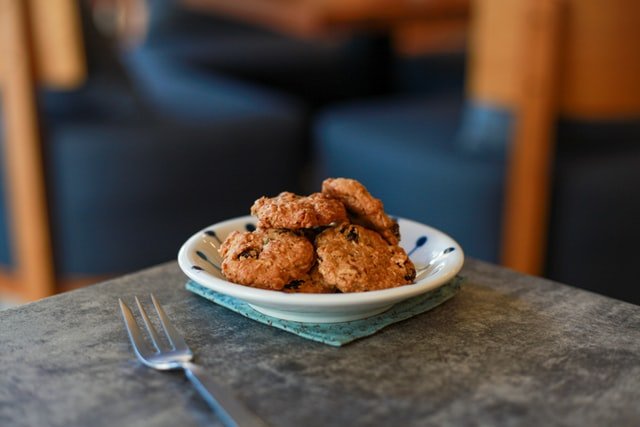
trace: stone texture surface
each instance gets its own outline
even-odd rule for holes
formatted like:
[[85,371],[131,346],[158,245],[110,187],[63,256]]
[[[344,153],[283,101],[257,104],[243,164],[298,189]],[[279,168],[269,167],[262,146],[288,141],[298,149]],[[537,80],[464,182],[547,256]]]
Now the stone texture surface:
[[640,426],[640,307],[540,279],[521,275],[469,259],[462,273],[468,280],[456,297],[433,310],[387,328],[373,336],[339,348],[319,344],[245,318],[184,290],[185,278],[174,262],[112,281],[0,312],[0,426],[177,426],[218,425],[218,421],[180,372],[164,373],[148,369],[135,360],[116,302],[119,296],[132,303],[133,296],[154,292],[196,353],[199,362],[272,426],[443,426],[476,425]]

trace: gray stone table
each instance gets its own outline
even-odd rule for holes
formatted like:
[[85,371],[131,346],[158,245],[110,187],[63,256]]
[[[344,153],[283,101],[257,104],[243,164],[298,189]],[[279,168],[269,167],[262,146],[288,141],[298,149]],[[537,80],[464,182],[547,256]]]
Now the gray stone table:
[[174,263],[0,312],[0,426],[186,426],[219,425],[218,421],[180,372],[164,373],[148,369],[135,360],[117,305],[117,298],[155,293],[197,354],[199,362],[272,426],[444,426],[448,425],[531,426],[640,426],[640,307],[537,278],[526,276],[468,259],[462,273],[468,279],[456,297],[433,310],[387,328],[373,336],[335,349],[244,318],[184,290],[185,277]]

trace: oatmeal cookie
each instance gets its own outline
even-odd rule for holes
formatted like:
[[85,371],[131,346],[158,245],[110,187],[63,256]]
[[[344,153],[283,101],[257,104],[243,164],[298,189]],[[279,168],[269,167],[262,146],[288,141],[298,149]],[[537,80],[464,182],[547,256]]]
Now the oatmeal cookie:
[[306,238],[288,230],[269,229],[250,232],[233,231],[225,240],[220,250],[223,259],[221,267],[223,274],[232,282],[264,289],[280,290],[290,282],[302,279],[309,272],[315,261],[314,245]]
[[390,244],[397,245],[400,239],[398,223],[387,215],[384,211],[384,207],[381,200],[373,197],[361,183],[353,179],[341,178],[329,178],[323,181],[322,188],[322,192],[341,201],[352,215],[352,222],[374,230],[380,233]]
[[412,283],[415,278],[416,272],[415,267],[403,249],[396,245],[390,245],[377,232],[355,224],[344,223],[337,226],[326,229],[317,237],[315,242],[318,259],[318,270],[325,282],[330,285],[334,285],[342,292],[352,292],[376,290],[390,288]]
[[312,269],[309,274],[305,275],[302,279],[293,281],[287,284],[283,289],[284,292],[293,293],[335,293],[339,291],[335,286],[327,283],[319,272],[316,264]]
[[302,196],[289,192],[284,192],[273,198],[262,197],[255,201],[251,209],[251,214],[258,218],[258,227],[263,229],[276,228],[295,230],[325,226],[347,220],[346,209],[340,201],[322,193],[315,193],[308,196]]

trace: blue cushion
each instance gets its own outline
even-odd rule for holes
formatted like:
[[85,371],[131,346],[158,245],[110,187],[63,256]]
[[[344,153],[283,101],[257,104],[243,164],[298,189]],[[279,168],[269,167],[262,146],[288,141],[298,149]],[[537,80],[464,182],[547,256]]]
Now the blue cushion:
[[117,119],[130,118],[134,116],[142,116],[144,108],[133,94],[120,85],[113,82],[89,80],[79,87],[69,90],[41,89],[38,94],[42,111],[46,112],[46,119],[53,122],[64,121],[84,120],[99,117],[107,119]]
[[[88,120],[59,124],[49,123],[46,135],[45,156],[56,269],[60,275],[77,274],[99,275],[123,273],[172,259],[180,245],[190,234],[207,225],[226,218],[247,214],[251,203],[262,194],[276,194],[284,188],[300,191],[300,177],[303,164],[303,147],[300,143],[300,124],[295,117],[272,117],[266,114],[261,117],[226,119],[198,125],[152,120]],[[3,197],[0,201],[0,263],[9,268],[13,262]],[[4,191],[4,182],[0,179],[0,197]]]
[[502,206],[504,163],[502,158],[479,157],[458,151],[454,143],[463,102],[458,96],[429,100],[409,99],[372,102],[335,108],[324,114],[318,121],[316,127],[316,148],[321,162],[320,177],[333,176],[345,176],[357,179],[364,183],[375,196],[382,199],[388,212],[427,223],[447,232],[461,243],[467,253],[473,256],[493,261],[497,260],[500,221]]
[[296,127],[267,118],[229,120],[202,127],[180,126],[174,124],[130,122],[78,124],[54,129],[49,137],[51,143],[47,145],[48,177],[57,269],[63,273],[102,274],[124,272],[174,258],[181,243],[200,228],[226,218],[247,214],[251,203],[262,194],[274,194],[285,188],[297,189],[301,163]]

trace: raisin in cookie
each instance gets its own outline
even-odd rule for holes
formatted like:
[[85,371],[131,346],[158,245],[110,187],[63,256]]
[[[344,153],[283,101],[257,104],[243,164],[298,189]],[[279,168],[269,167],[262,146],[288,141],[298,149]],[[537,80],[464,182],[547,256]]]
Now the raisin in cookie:
[[241,284],[266,289],[281,290],[290,282],[302,279],[309,272],[315,261],[315,257],[313,244],[306,238],[290,231],[284,230],[269,229],[250,232],[233,231],[225,240],[221,247],[220,251],[223,258],[222,265],[222,272],[230,281]]
[[262,197],[255,201],[251,209],[251,214],[258,218],[258,227],[263,229],[276,228],[295,230],[324,226],[348,220],[344,205],[340,201],[321,193],[315,193],[308,196],[302,196],[289,192],[284,192],[273,198]]
[[323,181],[322,188],[322,192],[341,201],[345,206],[349,212],[353,214],[352,222],[374,230],[378,232],[392,245],[397,245],[400,239],[398,223],[387,215],[384,211],[384,207],[382,201],[373,197],[361,183],[353,179],[341,178],[329,178]]
[[403,249],[396,245],[391,245],[387,242],[376,232],[355,224],[344,223],[337,226],[328,228],[318,235],[315,242],[318,259],[318,270],[327,284],[336,286],[341,292],[354,292],[384,289],[412,283],[416,274],[415,267]]
[[290,293],[334,293],[338,292],[337,288],[333,285],[328,284],[321,275],[318,270],[318,266],[316,265],[311,269],[310,273],[301,279],[290,282],[283,288],[283,291]]

